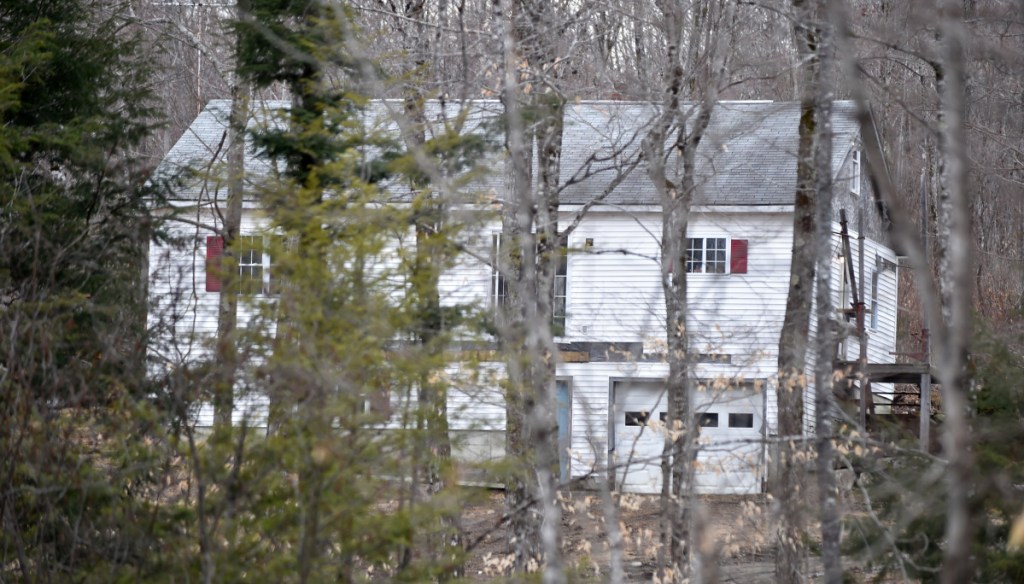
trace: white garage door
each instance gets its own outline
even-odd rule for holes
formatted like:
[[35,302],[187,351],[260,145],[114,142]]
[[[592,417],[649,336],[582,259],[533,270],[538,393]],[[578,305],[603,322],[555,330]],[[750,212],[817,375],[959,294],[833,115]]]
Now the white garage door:
[[[752,384],[719,387],[700,384],[692,396],[702,424],[695,476],[695,488],[698,493],[731,494],[760,493],[763,468],[763,393],[755,389]],[[617,484],[626,492],[659,493],[661,489],[660,457],[664,443],[664,428],[659,424],[647,425],[648,420],[663,420],[667,407],[667,397],[661,382],[625,382],[616,384],[612,428],[615,445],[612,462],[616,465]]]

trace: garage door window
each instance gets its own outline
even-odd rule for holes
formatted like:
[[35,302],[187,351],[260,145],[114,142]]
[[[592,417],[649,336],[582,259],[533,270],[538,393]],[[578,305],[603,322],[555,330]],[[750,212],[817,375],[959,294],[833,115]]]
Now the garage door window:
[[649,412],[643,411],[627,411],[625,414],[625,426],[646,426],[650,416]]
[[719,417],[717,413],[702,413],[700,416],[700,427],[719,427]]
[[729,428],[753,428],[753,419],[754,417],[752,413],[730,413],[728,418]]

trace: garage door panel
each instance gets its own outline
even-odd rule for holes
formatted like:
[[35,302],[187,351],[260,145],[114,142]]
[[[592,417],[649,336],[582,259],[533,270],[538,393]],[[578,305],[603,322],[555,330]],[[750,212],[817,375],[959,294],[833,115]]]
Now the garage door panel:
[[[664,431],[660,421],[667,410],[667,396],[661,383],[640,383],[617,385],[613,412],[615,441],[613,462],[616,466],[617,483],[622,485],[623,490],[644,493],[659,493],[661,489],[661,471],[660,460],[664,443]],[[650,426],[646,424],[653,421],[658,421]]]

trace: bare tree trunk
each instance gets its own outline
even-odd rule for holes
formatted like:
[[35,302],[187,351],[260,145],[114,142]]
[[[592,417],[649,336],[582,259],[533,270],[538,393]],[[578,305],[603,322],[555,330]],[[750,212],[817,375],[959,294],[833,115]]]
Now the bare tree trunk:
[[[245,161],[245,135],[252,89],[248,77],[239,71],[237,60],[241,41],[236,39],[236,65],[229,118],[227,155],[228,163],[228,196],[222,229],[223,246],[221,288],[218,306],[218,323],[216,353],[217,357],[217,372],[213,387],[214,423],[217,428],[231,428],[232,422],[234,385],[238,366],[238,351],[235,343],[239,286],[238,262],[236,245],[239,235],[244,195]],[[239,0],[236,9],[239,16],[246,14],[249,9],[249,0]]]
[[[662,285],[666,306],[666,329],[669,372],[666,387],[668,398],[667,432],[662,464],[663,476],[662,505],[663,509],[662,548],[659,553],[658,577],[664,582],[681,581],[691,577],[691,555],[697,553],[696,567],[704,566],[694,535],[697,499],[693,496],[694,463],[697,453],[697,422],[691,402],[692,375],[687,324],[686,242],[690,210],[697,183],[696,170],[697,150],[709,124],[726,66],[718,46],[725,34],[721,29],[732,13],[725,3],[711,0],[688,6],[660,1],[666,43],[664,102],[660,114],[642,143],[649,176],[661,202],[663,224],[661,245]],[[687,94],[693,95],[697,103],[687,105],[683,100]],[[692,576],[698,582],[705,575],[698,569]]]
[[938,340],[937,371],[941,381],[946,418],[943,427],[943,449],[949,463],[947,472],[948,498],[942,582],[948,584],[972,581],[971,537],[973,532],[970,515],[969,491],[972,478],[973,458],[967,408],[970,379],[967,372],[967,353],[972,331],[971,299],[972,295],[970,213],[967,189],[967,158],[964,125],[965,119],[964,25],[960,4],[951,0],[940,1],[940,61],[935,70],[940,99],[940,185],[938,211],[939,283],[942,317],[947,331]]
[[[669,175],[665,144],[670,132],[676,132],[678,137],[673,144],[686,148],[686,113],[680,111],[685,72],[680,58],[684,18],[682,11],[664,9],[666,36],[670,41],[667,49],[668,79],[665,101],[659,119],[643,142],[647,171],[661,202],[663,224],[661,246],[662,285],[666,307],[666,326],[669,373],[666,385],[668,400],[668,425],[662,459],[662,511],[661,547],[658,558],[658,576],[661,581],[671,582],[683,579],[689,567],[689,516],[686,511],[686,502],[678,500],[678,493],[688,493],[689,484],[683,484],[691,467],[685,459],[686,436],[690,434],[692,417],[689,386],[688,335],[686,324],[686,263],[685,244],[693,191],[677,184]],[[693,180],[691,175],[688,185],[692,188]]]
[[[507,455],[515,457],[522,471],[515,474],[507,491],[507,505],[512,512],[511,527],[516,570],[541,568],[544,583],[565,582],[561,548],[561,510],[556,499],[558,473],[557,426],[555,416],[555,367],[557,352],[551,327],[554,271],[562,246],[557,229],[558,197],[564,98],[545,85],[549,80],[544,73],[553,58],[545,39],[538,38],[550,25],[547,4],[507,0],[501,3],[505,51],[503,99],[506,111],[506,144],[509,155],[511,191],[503,213],[501,268],[509,285],[503,337],[508,353],[508,389],[506,399],[506,435]],[[534,186],[531,159],[534,139],[537,145],[539,179]],[[522,107],[529,105],[537,120],[528,130]],[[529,93],[520,89],[524,80],[534,87]]]
[[[497,260],[506,288],[505,306],[495,306],[502,342],[508,347],[522,347],[525,341],[525,330],[518,320],[522,303],[521,275],[523,264],[533,261],[535,249],[519,244],[522,238],[530,240],[528,227],[524,234],[518,214],[529,212],[528,203],[531,197],[531,152],[527,140],[518,101],[517,49],[512,22],[513,1],[505,0],[497,17],[505,24],[504,43],[504,96],[506,115],[506,147],[508,152],[506,181],[509,186],[509,202],[502,207],[502,228]],[[508,353],[506,399],[506,455],[512,459],[515,471],[506,481],[506,505],[510,513],[510,540],[513,550],[515,571],[524,572],[530,563],[539,561],[540,552],[536,547],[538,524],[532,504],[528,478],[523,471],[529,451],[525,438],[526,385],[528,381],[522,356]]]
[[[935,71],[940,99],[940,182],[938,212],[939,281],[937,297],[926,250],[914,235],[914,230],[898,214],[891,217],[896,226],[892,232],[901,248],[905,250],[916,273],[919,292],[937,356],[934,362],[940,380],[946,417],[943,426],[943,449],[948,461],[946,476],[948,493],[942,581],[949,584],[972,581],[974,573],[970,550],[974,531],[970,515],[969,489],[973,479],[971,469],[974,464],[968,415],[968,395],[970,380],[967,370],[967,353],[971,335],[971,296],[972,292],[970,218],[966,184],[968,165],[966,154],[965,119],[964,25],[960,7],[956,2],[942,1],[939,26],[939,60],[931,63]],[[888,174],[877,132],[860,83],[853,83],[860,123],[866,128],[863,135],[872,185],[887,206],[897,205],[897,187]],[[849,37],[847,19],[837,21],[843,37]]]
[[831,80],[834,61],[834,34],[832,24],[823,20],[819,26],[817,49],[819,64],[819,77],[810,89],[813,93],[815,114],[818,120],[814,138],[814,159],[817,202],[816,273],[817,329],[815,375],[815,442],[822,539],[822,556],[825,572],[825,581],[829,584],[841,584],[843,579],[840,545],[840,524],[837,487],[833,464],[835,455],[833,443],[833,417],[835,413],[835,401],[833,391],[833,362],[835,357],[837,337],[832,318],[833,313],[831,279],[832,203],[833,190],[832,169],[832,126],[831,122],[832,100]]
[[821,122],[815,107],[815,90],[821,79],[817,52],[818,32],[814,17],[815,0],[792,0],[795,13],[794,32],[802,70],[801,103],[797,168],[797,182],[794,204],[792,259],[785,317],[779,344],[777,400],[778,404],[779,441],[777,459],[777,471],[770,484],[771,492],[778,504],[776,517],[778,522],[775,563],[776,582],[791,584],[804,581],[802,571],[805,559],[803,506],[805,497],[806,445],[802,437],[804,424],[804,398],[807,390],[806,367],[816,254],[815,237],[816,167],[814,157],[814,137]]

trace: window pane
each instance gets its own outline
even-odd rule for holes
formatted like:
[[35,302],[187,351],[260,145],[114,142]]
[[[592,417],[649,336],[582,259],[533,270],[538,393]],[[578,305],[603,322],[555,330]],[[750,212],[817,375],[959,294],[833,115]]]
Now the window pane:
[[491,263],[492,261],[491,282],[491,298],[492,306],[496,309],[504,304],[507,296],[507,283],[504,276],[500,273],[500,266],[503,259],[503,252],[501,234],[495,232],[492,236]]
[[645,426],[649,418],[649,412],[643,411],[632,411],[628,412],[625,412],[625,426]]
[[238,240],[238,246],[239,292],[245,294],[261,294],[265,292],[264,279],[264,260],[269,260],[269,256],[265,256],[263,236],[240,236]]
[[732,428],[753,428],[753,414],[749,413],[730,413],[728,417],[729,427]]
[[262,279],[263,270],[262,266],[240,266],[240,274],[239,291],[244,294],[258,294],[262,293],[263,282]]
[[565,297],[555,297],[553,304],[553,318],[556,324],[558,324],[564,327],[564,323],[566,314],[565,305]]
[[719,427],[718,413],[701,413],[699,422],[701,427]]
[[726,269],[726,239],[722,238],[710,238],[706,240],[707,242],[707,254],[706,267],[705,271],[708,273],[725,273]]
[[703,272],[703,250],[704,240],[699,238],[688,238],[687,242],[686,271],[692,273],[699,273]]

